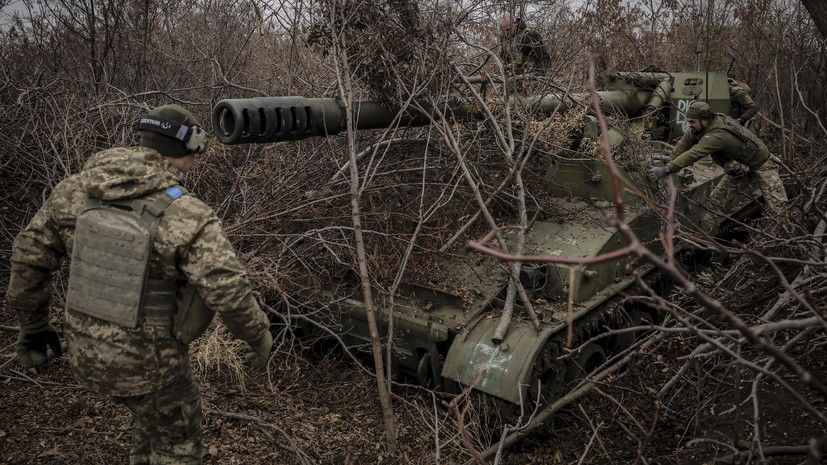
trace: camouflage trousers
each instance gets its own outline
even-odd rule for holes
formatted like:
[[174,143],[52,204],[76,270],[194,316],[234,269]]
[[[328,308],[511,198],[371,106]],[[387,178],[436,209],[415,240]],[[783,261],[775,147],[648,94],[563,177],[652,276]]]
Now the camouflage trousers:
[[778,167],[772,160],[768,160],[766,163],[745,175],[736,177],[725,175],[713,190],[708,200],[708,208],[704,213],[701,219],[701,228],[714,234],[720,217],[734,211],[753,199],[752,194],[756,186],[760,189],[766,204],[766,212],[771,216],[780,216],[788,199],[782,182],[778,173]]
[[155,392],[145,395],[117,398],[127,405],[132,413],[132,446],[130,454],[130,465],[151,465],[200,464],[204,453],[203,440],[203,418],[201,406],[201,396],[199,387],[190,370],[186,374],[170,385]]

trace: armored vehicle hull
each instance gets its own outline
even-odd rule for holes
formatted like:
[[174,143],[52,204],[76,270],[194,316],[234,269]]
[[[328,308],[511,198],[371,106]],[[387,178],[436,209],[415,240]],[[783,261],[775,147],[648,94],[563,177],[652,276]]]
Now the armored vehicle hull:
[[[609,328],[634,326],[646,317],[646,312],[622,302],[639,279],[653,273],[653,267],[630,254],[616,253],[628,245],[622,234],[605,220],[615,207],[612,176],[603,160],[583,155],[555,158],[546,171],[547,192],[554,198],[527,231],[522,255],[567,258],[556,263],[523,261],[519,278],[537,316],[538,326],[519,305],[503,336],[494,337],[505,301],[510,275],[507,264],[475,251],[440,255],[425,282],[408,282],[400,287],[392,302],[377,302],[379,333],[384,335],[393,326],[392,372],[449,392],[467,386],[516,405],[535,395],[538,387],[547,402],[562,393],[568,384],[605,360],[607,355],[629,346],[634,340],[634,333],[595,338]],[[625,118],[637,142],[650,139],[668,148],[687,128],[681,112],[694,100],[707,100],[716,111],[726,112],[730,105],[725,73],[672,73],[649,71],[636,73],[618,73],[610,77],[608,90],[598,94],[603,110]],[[345,128],[345,105],[333,99],[306,99],[298,96],[219,101],[212,116],[218,139],[227,144],[289,140],[336,134]],[[366,307],[362,300],[358,277],[349,274],[340,283],[298,290],[306,299],[331,310],[321,319],[352,350],[368,347],[371,340]],[[619,164],[623,187],[624,221],[645,246],[661,254],[664,221],[655,209],[634,192],[663,188],[645,179],[643,164]],[[711,190],[724,173],[720,166],[702,161],[671,176],[680,190],[675,209],[684,219],[697,223]],[[423,115],[396,115],[374,102],[357,102],[352,118],[355,129],[369,129],[395,124],[428,124]],[[578,103],[582,97],[549,95],[511,98],[508,105],[535,108],[537,115],[558,112]],[[452,102],[454,118],[478,119],[469,102]],[[598,137],[596,118],[588,116],[583,131],[583,137]],[[613,148],[629,142],[629,135],[609,128]],[[504,241],[514,244],[517,239],[514,230],[503,230]],[[585,265],[572,262],[608,256],[613,258]],[[733,213],[746,206],[732,204]],[[515,224],[507,218],[498,219],[503,224]],[[567,348],[580,348],[569,355]]]
[[[571,349],[611,328],[634,326],[652,315],[622,302],[639,277],[651,274],[653,267],[629,254],[584,267],[553,263],[522,264],[520,278],[541,324],[537,329],[519,306],[502,340],[493,338],[504,303],[509,274],[505,264],[475,251],[439,256],[428,283],[406,283],[395,297],[392,313],[379,302],[379,334],[387,334],[389,320],[393,320],[394,347],[393,373],[417,380],[420,384],[452,392],[465,385],[517,405],[523,401],[539,380],[547,402],[564,391],[565,386],[604,361],[608,355],[628,347],[635,340],[632,334],[597,339],[566,358],[570,327],[574,327]],[[606,169],[600,162],[579,160],[558,163],[549,170],[548,178],[555,188],[570,194],[555,201],[558,210],[545,212],[526,237],[523,255],[583,259],[607,255],[626,247],[626,241],[617,230],[607,225],[601,202],[608,208],[608,200],[596,198],[610,183],[608,176],[597,182],[582,183],[582,178],[594,178],[594,172]],[[330,310],[336,321],[326,321],[351,349],[369,349],[370,339],[365,304],[360,300],[358,278],[353,275],[350,288],[336,282],[335,291],[313,291],[312,299]],[[661,218],[641,202],[626,209],[625,221],[643,243],[660,252]],[[683,210],[695,221],[701,214],[689,198],[705,199],[723,171],[711,162],[698,167],[691,183],[684,186]],[[643,182],[641,173],[624,174],[638,183]],[[512,242],[516,232],[504,230],[505,240]],[[589,202],[575,195],[588,194]]]

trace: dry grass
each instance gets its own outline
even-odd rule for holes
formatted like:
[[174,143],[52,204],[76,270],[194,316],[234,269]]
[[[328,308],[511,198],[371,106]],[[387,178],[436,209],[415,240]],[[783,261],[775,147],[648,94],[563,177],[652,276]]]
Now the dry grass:
[[244,360],[242,355],[246,347],[245,343],[233,337],[219,319],[215,319],[205,333],[191,344],[190,353],[193,370],[199,380],[219,380],[223,383],[233,386],[234,390],[246,391],[246,378]]

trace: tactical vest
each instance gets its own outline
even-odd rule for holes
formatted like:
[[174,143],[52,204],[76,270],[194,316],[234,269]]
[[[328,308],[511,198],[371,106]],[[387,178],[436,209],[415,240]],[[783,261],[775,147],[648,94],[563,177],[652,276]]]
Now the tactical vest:
[[73,311],[132,328],[142,325],[171,325],[176,309],[176,298],[180,287],[173,281],[148,279],[152,249],[160,219],[167,207],[178,198],[187,193],[186,189],[176,186],[169,189],[154,201],[139,199],[108,201],[90,198],[77,218],[67,297],[67,307]]
[[[762,161],[759,157],[761,156],[760,149],[760,141],[749,129],[737,123],[730,117],[719,113],[717,116],[724,122],[724,126],[719,128],[728,132],[736,136],[741,142],[741,146],[735,157],[735,160],[752,167],[757,167],[763,165],[769,158],[769,153]],[[758,163],[752,163],[751,160],[758,160]]]

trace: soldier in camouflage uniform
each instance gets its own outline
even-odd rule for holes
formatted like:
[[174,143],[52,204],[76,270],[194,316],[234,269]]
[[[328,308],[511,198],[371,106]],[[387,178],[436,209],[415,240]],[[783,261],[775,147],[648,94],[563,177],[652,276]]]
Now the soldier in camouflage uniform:
[[724,167],[726,173],[714,189],[710,196],[708,206],[701,219],[701,227],[714,234],[718,216],[726,214],[727,200],[739,191],[743,195],[748,195],[752,192],[753,184],[757,184],[763,194],[768,212],[775,216],[781,215],[788,198],[779,176],[777,165],[772,161],[770,153],[764,143],[745,128],[739,125],[728,116],[714,113],[706,102],[693,102],[686,112],[686,118],[691,130],[685,134],[672,151],[672,157],[666,156],[668,163],[662,167],[650,167],[649,178],[654,181],[690,165],[703,158],[710,156],[715,162]]
[[[518,71],[532,71],[528,66],[533,66],[534,74],[545,75],[550,65],[551,58],[540,34],[530,28],[520,19],[513,19],[509,13],[502,13],[498,20],[501,35],[500,39],[501,45],[501,55],[504,65],[514,63],[518,65]],[[517,54],[521,56],[521,62],[517,63]]]
[[[133,414],[130,464],[200,464],[204,450],[200,391],[189,366],[188,345],[172,335],[175,301],[165,303],[170,312],[150,318],[144,314],[134,328],[90,316],[66,305],[63,323],[69,361],[75,376],[85,388],[123,400]],[[20,330],[16,351],[19,359],[26,367],[43,367],[48,345],[60,356],[58,335],[48,321],[52,272],[58,268],[63,256],[72,255],[77,219],[88,198],[114,202],[120,199],[156,199],[171,186],[180,185],[195,156],[206,148],[207,136],[202,132],[202,144],[192,148],[189,135],[183,138],[143,129],[139,147],[106,149],[91,156],[81,173],[61,181],[14,243],[11,261],[11,277],[7,295],[8,304],[18,315]],[[192,286],[208,308],[218,312],[231,333],[252,345],[247,360],[259,367],[266,362],[273,343],[268,320],[254,298],[247,276],[212,209],[192,195],[183,195],[170,203],[160,218],[150,251],[148,281]],[[203,131],[190,113],[176,104],[155,108],[150,114],[191,131]]]
[[757,114],[758,108],[749,94],[749,86],[730,77],[728,79],[730,98],[730,107],[729,116],[742,125],[747,125],[747,122],[753,118]]

